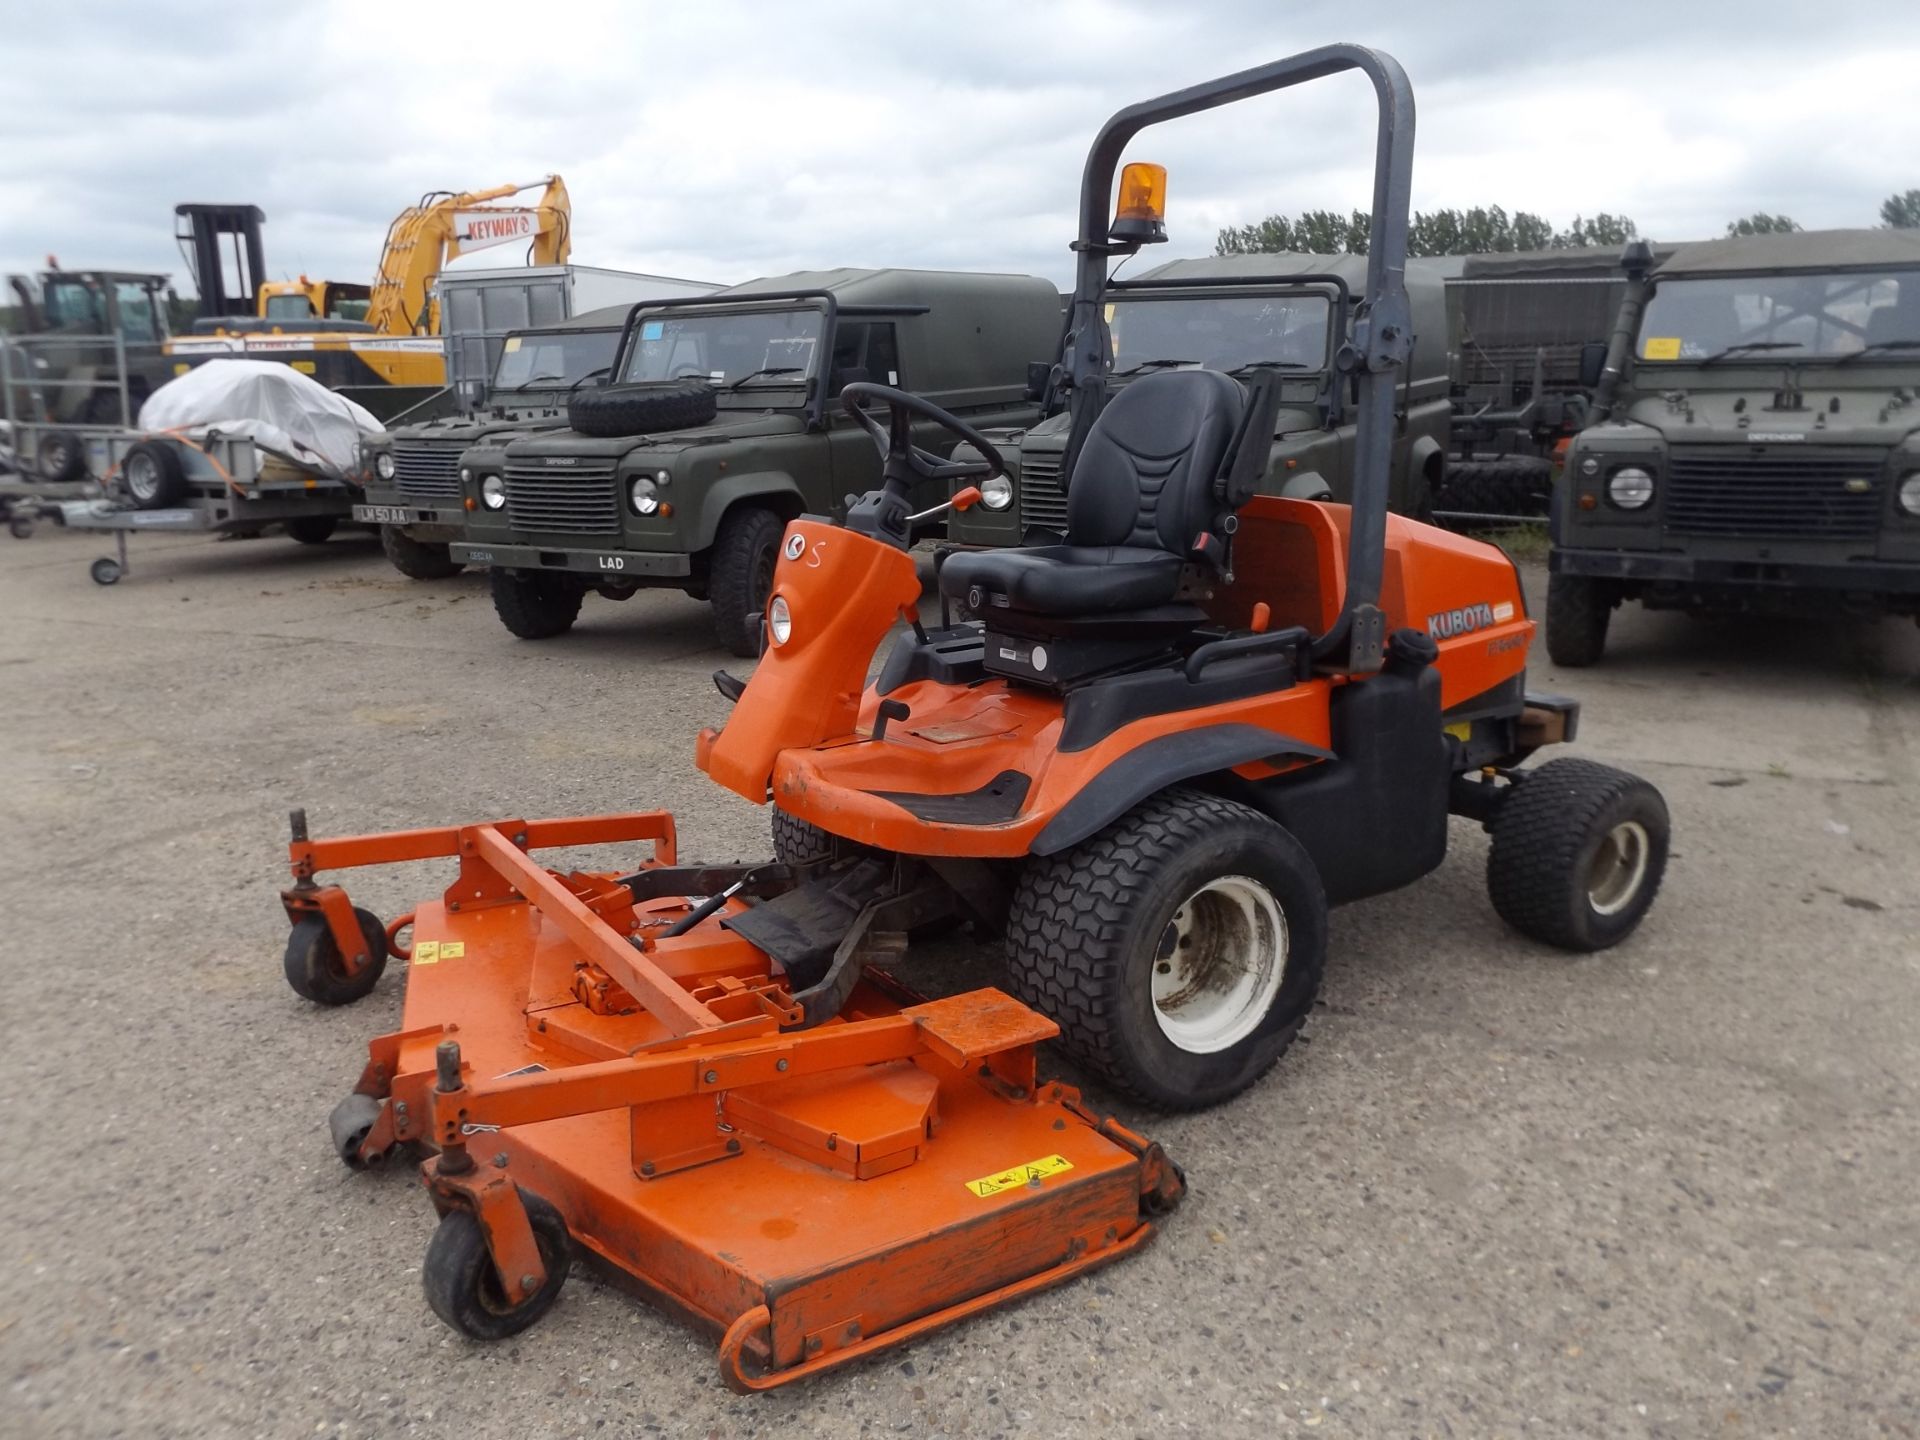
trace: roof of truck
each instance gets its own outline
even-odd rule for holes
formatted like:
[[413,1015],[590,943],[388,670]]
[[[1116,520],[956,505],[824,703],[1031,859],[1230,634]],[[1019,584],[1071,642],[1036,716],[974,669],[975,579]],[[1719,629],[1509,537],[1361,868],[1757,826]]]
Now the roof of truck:
[[1138,284],[1170,279],[1212,279],[1249,282],[1268,277],[1281,278],[1314,274],[1339,276],[1354,292],[1364,288],[1367,262],[1365,256],[1317,254],[1301,252],[1275,252],[1269,253],[1191,258],[1171,260],[1128,279]]
[[827,290],[842,304],[905,309],[921,308],[935,299],[1036,288],[1051,298],[1057,294],[1051,283],[1038,277],[1017,274],[890,268],[883,269],[842,267],[761,277],[713,292],[713,301],[752,297],[757,294],[801,290]]
[[1871,269],[1920,265],[1920,230],[1883,228],[1789,232],[1735,237],[1680,246],[1655,272],[1662,276],[1753,273],[1780,270],[1822,270]]
[[[1538,278],[1620,278],[1623,246],[1592,246],[1468,255],[1459,276],[1464,280]],[[1649,242],[1656,265],[1666,261],[1682,246]]]

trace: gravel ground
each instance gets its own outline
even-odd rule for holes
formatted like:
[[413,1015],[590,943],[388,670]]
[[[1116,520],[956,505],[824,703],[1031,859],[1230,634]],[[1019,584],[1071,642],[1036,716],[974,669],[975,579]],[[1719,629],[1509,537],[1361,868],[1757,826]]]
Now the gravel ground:
[[[285,811],[304,803],[320,832],[661,805],[679,813],[684,850],[715,859],[764,853],[765,817],[694,771],[692,734],[723,715],[705,610],[674,594],[589,604],[579,631],[552,644],[514,642],[494,620],[480,576],[425,586],[395,576],[366,536],[319,547],[140,536],[132,579],[109,591],[85,579],[99,540],[58,533],[0,545],[0,682],[9,745],[0,780],[0,1003],[14,1041],[0,1057],[7,1169],[0,1176],[0,1433],[31,1436],[784,1435],[1920,1436],[1920,741],[1920,633],[1904,622],[1784,628],[1624,613],[1603,667],[1533,678],[1587,702],[1578,752],[1640,770],[1665,789],[1677,829],[1666,893],[1640,936],[1612,953],[1574,960],[1503,933],[1483,894],[1484,836],[1462,823],[1443,869],[1404,892],[1336,913],[1325,1001],[1301,1046],[1255,1091],[1210,1114],[1164,1118],[1115,1107],[1186,1164],[1193,1194],[1157,1242],[1128,1264],[792,1392],[741,1400],[718,1384],[709,1340],[582,1277],[539,1327],[488,1349],[456,1339],[424,1307],[417,1273],[434,1217],[409,1174],[350,1175],[329,1154],[323,1119],[400,1007],[397,974],[360,1006],[323,1014],[293,997],[279,975]],[[388,915],[445,884],[433,866],[369,873],[355,897]],[[992,956],[963,942],[929,960],[953,987],[992,980]]]

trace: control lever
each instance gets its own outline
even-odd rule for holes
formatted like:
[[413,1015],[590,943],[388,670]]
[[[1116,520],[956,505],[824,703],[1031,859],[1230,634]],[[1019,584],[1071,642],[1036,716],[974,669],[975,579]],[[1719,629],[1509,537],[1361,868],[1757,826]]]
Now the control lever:
[[960,490],[948,501],[925,510],[908,516],[909,524],[916,524],[939,516],[951,511],[963,512],[979,502],[983,496],[979,486],[967,486]]

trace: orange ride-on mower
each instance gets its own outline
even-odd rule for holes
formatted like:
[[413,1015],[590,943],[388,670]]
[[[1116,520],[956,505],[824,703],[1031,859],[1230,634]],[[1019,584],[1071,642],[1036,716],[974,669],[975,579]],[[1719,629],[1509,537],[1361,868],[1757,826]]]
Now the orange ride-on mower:
[[[1158,1148],[1036,1074],[1036,1046],[1053,1037],[1106,1083],[1165,1107],[1209,1105],[1253,1083],[1296,1034],[1321,980],[1327,905],[1404,885],[1441,862],[1450,812],[1490,825],[1495,907],[1520,930],[1575,949],[1610,944],[1634,928],[1657,887],[1667,839],[1660,797],[1640,781],[1581,761],[1515,769],[1537,746],[1572,736],[1575,707],[1522,691],[1530,625],[1513,568],[1496,550],[1384,513],[1395,382],[1411,341],[1402,286],[1413,109],[1405,75],[1389,57],[1341,45],[1252,70],[1122,111],[1101,131],[1085,173],[1074,317],[1064,363],[1075,406],[1068,531],[1058,544],[948,559],[940,585],[985,620],[925,629],[906,498],[918,479],[968,482],[951,503],[1006,503],[993,447],[959,420],[900,390],[850,383],[842,399],[886,452],[882,488],[850,504],[844,524],[804,517],[787,528],[764,621],[767,649],[750,682],[715,677],[736,705],[724,728],[700,735],[695,759],[717,783],[774,808],[775,861],[746,867],[680,864],[672,818],[660,813],[479,825],[315,841],[295,814],[286,975],[304,997],[338,1005],[370,991],[390,953],[409,960],[402,1029],[372,1041],[361,1079],[331,1118],[335,1148],[354,1167],[418,1146],[440,1222],[423,1267],[428,1302],[455,1330],[484,1339],[520,1331],[552,1304],[577,1250],[674,1310],[721,1332],[721,1373],[737,1389],[764,1389],[846,1362],[1130,1253],[1182,1195],[1183,1178]],[[1326,381],[1359,390],[1359,478],[1351,507],[1249,497],[1272,431],[1277,375],[1180,371],[1136,380],[1102,408],[1102,292],[1109,259],[1163,234],[1156,177],[1129,176],[1114,226],[1104,219],[1121,148],[1143,126],[1350,68],[1372,79],[1381,108],[1369,286]],[[1007,936],[1011,987],[927,1000],[885,969],[916,928],[955,917]],[[452,886],[387,926],[316,875],[440,855],[458,861]],[[532,858],[542,848],[638,841],[652,853],[629,870],[557,873]],[[932,420],[970,447],[945,460],[912,446],[913,419]],[[873,686],[869,661],[902,618],[908,623]]]

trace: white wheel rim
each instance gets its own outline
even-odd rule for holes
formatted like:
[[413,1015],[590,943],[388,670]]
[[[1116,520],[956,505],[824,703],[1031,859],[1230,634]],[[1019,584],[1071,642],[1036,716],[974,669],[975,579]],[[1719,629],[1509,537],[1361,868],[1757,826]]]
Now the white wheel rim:
[[158,488],[157,464],[149,455],[136,455],[127,463],[126,478],[129,490],[137,498],[143,500],[151,498]]
[[1625,821],[1613,828],[1603,839],[1588,867],[1587,892],[1589,903],[1596,915],[1609,916],[1619,913],[1632,903],[1640,890],[1650,861],[1651,843],[1645,827],[1637,821]]
[[1215,1053],[1228,1049],[1254,1032],[1268,1014],[1285,978],[1289,944],[1285,915],[1264,884],[1243,876],[1222,876],[1201,887],[1184,901],[1161,932],[1154,956],[1151,990],[1155,1018],[1163,1035],[1178,1048],[1189,1053]]

